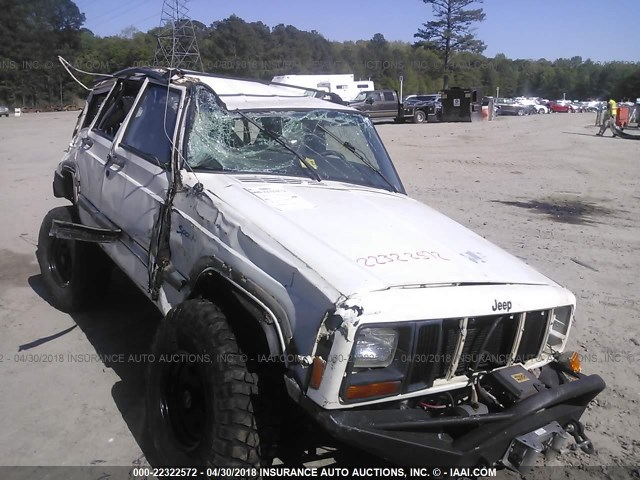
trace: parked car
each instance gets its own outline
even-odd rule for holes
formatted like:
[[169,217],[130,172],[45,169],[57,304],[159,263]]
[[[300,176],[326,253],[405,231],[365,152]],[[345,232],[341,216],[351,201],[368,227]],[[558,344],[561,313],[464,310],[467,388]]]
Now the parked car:
[[531,104],[537,114],[546,114],[550,113],[550,111],[547,105],[543,103],[539,102],[536,102]]
[[553,113],[559,113],[557,112],[566,113],[574,113],[574,107],[569,103],[563,103],[555,102],[551,101],[553,102],[549,102],[548,106],[552,114]]
[[9,108],[5,106],[1,106],[0,104],[0,117],[5,116],[5,117],[9,117]]
[[586,109],[582,102],[576,101],[574,101],[570,103],[574,113],[581,113],[586,111]]
[[537,98],[519,97],[515,99],[516,103],[523,105],[532,107],[531,112],[532,113],[540,114],[544,114],[549,113],[549,109]]
[[582,102],[584,111],[589,112],[597,112],[601,104],[601,102],[599,101],[595,101],[591,100],[593,101]]
[[577,301],[572,293],[465,227],[409,197],[370,118],[362,111],[307,96],[286,87],[186,71],[132,68],[96,83],[78,120],[69,149],[54,173],[53,192],[71,204],[54,208],[43,218],[36,256],[53,304],[66,311],[78,310],[100,299],[112,300],[107,291],[111,261],[120,268],[163,315],[151,348],[146,381],[146,422],[157,461],[170,466],[208,466],[207,477],[226,476],[224,466],[251,467],[238,476],[261,477],[255,468],[271,461],[283,422],[292,423],[296,410],[325,431],[386,461],[407,465],[517,467],[534,454],[560,452],[566,440],[588,453],[594,450],[579,420],[590,402],[605,386],[600,376],[581,373],[577,353],[565,352]]
[[496,109],[496,115],[511,115],[524,116],[537,113],[535,109],[530,105],[523,105],[511,99],[497,99],[494,105]]

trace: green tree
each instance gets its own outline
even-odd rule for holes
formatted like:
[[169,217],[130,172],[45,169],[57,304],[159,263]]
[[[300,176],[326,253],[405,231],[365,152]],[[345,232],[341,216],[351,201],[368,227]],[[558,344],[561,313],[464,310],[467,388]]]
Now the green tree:
[[34,0],[20,2],[16,0],[0,0],[0,10],[8,21],[0,22],[0,64],[3,68],[0,72],[0,102],[15,106],[39,106],[45,103],[59,105],[67,100],[67,92],[74,89],[73,82],[64,72],[57,60],[57,56],[72,57],[80,46],[80,30],[85,18],[72,0]]
[[434,19],[423,24],[422,28],[413,36],[422,40],[418,43],[423,47],[436,50],[441,53],[444,64],[443,88],[448,89],[449,71],[449,64],[453,52],[470,52],[480,54],[486,49],[486,45],[475,37],[472,28],[473,23],[483,21],[486,16],[482,8],[474,9],[468,9],[469,5],[476,3],[482,3],[482,0],[422,0],[426,4],[431,5]]

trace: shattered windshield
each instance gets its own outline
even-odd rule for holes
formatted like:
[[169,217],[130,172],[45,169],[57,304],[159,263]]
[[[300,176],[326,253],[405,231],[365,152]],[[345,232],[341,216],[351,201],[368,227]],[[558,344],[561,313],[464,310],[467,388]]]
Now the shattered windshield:
[[197,87],[186,145],[186,161],[191,169],[233,173],[282,175],[338,181],[398,191],[402,191],[402,186],[383,146],[370,120],[360,114],[326,109],[303,111],[280,111],[240,112],[228,111],[219,105],[213,92],[203,87]]

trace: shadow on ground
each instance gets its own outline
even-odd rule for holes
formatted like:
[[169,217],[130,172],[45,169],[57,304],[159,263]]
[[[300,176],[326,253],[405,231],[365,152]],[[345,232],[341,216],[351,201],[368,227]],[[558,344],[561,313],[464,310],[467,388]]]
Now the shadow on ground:
[[[105,361],[104,366],[111,369],[121,378],[111,389],[114,402],[149,464],[158,465],[145,424],[145,373],[147,364],[144,359],[151,353],[152,341],[157,327],[162,317],[156,309],[129,279],[119,269],[114,269],[109,290],[101,303],[89,311],[72,315],[73,320],[86,336],[96,351]],[[346,446],[322,433],[319,428],[303,422],[284,421],[295,426],[286,431],[275,464],[298,466],[344,466],[373,464],[380,465],[380,460]],[[50,304],[50,297],[39,273],[28,278],[28,282],[34,292]],[[42,339],[37,339],[23,346],[27,349],[56,339],[68,332],[64,331]],[[109,363],[108,359],[122,354],[130,361]]]

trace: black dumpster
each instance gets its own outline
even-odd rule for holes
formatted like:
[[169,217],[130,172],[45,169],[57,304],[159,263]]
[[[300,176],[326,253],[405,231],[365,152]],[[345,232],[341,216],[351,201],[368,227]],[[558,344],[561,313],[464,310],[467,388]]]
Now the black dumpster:
[[473,88],[466,88],[454,87],[442,92],[442,114],[441,121],[450,122],[464,122],[479,121],[491,119],[483,110],[483,105],[486,105],[483,100],[483,91],[481,87]]
[[471,115],[472,93],[472,89],[465,89],[456,87],[442,91],[441,103],[442,101],[442,115],[441,120],[445,122],[471,122]]

